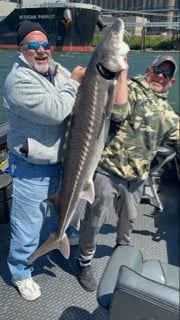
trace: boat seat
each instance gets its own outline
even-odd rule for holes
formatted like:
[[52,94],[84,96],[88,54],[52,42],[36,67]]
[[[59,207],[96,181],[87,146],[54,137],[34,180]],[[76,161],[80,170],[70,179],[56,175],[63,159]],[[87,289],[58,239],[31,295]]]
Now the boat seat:
[[[150,170],[149,176],[145,184],[144,193],[143,197],[145,198],[148,195],[152,203],[161,213],[164,209],[162,202],[159,197],[158,192],[158,183],[160,180],[163,168],[166,164],[176,157],[176,152],[175,152],[170,149],[166,147],[159,147],[156,155],[154,161],[152,161],[152,164]],[[177,168],[178,166],[176,161],[175,160],[176,169],[178,172]],[[150,189],[148,193],[148,188]]]
[[144,261],[140,250],[130,245],[123,245],[125,246],[120,246],[115,249],[106,266],[99,283],[97,294],[97,299],[100,306],[108,312],[108,320],[177,320],[179,320],[179,268],[175,266],[153,259]]

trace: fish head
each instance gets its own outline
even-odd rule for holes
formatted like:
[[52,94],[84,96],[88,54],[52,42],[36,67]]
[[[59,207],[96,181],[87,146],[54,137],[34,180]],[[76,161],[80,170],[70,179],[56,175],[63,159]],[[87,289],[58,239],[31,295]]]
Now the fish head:
[[98,50],[99,54],[97,66],[98,70],[103,73],[103,70],[107,77],[109,71],[109,78],[113,78],[113,75],[115,78],[116,73],[121,71],[121,70],[125,69],[126,65],[124,61],[124,57],[126,56],[130,49],[128,45],[123,41],[124,33],[124,23],[122,19],[118,18],[109,29],[108,29],[99,45],[98,46]]

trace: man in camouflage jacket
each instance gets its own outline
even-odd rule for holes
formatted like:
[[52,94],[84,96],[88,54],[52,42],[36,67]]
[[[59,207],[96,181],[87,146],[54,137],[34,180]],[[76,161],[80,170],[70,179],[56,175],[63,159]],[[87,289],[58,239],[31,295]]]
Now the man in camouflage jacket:
[[179,148],[179,117],[170,106],[167,100],[168,90],[175,82],[174,76],[177,68],[176,63],[172,56],[165,55],[157,58],[152,65],[148,67],[144,76],[138,75],[131,80],[127,80],[128,68],[120,73],[117,79],[117,83],[115,93],[114,106],[111,119],[115,129],[111,132],[97,169],[94,180],[95,186],[96,198],[93,205],[87,204],[83,228],[80,238],[79,273],[78,279],[81,285],[88,291],[95,291],[97,284],[91,266],[91,261],[95,253],[96,245],[96,237],[108,214],[115,210],[118,217],[117,228],[117,241],[116,246],[130,243],[130,237],[137,214],[138,207],[142,197],[144,182],[148,176],[151,162],[155,155],[159,146],[164,143],[177,151]]

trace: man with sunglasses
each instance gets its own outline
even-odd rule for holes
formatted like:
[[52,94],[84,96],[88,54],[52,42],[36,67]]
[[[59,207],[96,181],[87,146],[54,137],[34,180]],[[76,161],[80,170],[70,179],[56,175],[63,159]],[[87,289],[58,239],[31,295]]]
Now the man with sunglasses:
[[36,249],[39,243],[40,233],[43,222],[48,210],[48,205],[42,201],[56,192],[59,185],[62,174],[62,160],[63,146],[67,124],[67,117],[71,113],[79,86],[84,76],[85,70],[82,66],[75,67],[72,73],[61,65],[52,59],[51,50],[51,46],[46,32],[40,24],[25,20],[17,26],[17,42],[20,54],[17,59],[6,79],[4,89],[4,104],[7,110],[9,126],[8,139],[9,156],[11,173],[13,178],[13,200],[11,212],[11,236],[10,249],[8,259],[8,265],[12,278],[12,282],[23,298],[29,301],[36,300],[42,294],[39,285],[31,278],[32,266],[27,265],[28,259]]
[[79,272],[78,279],[83,288],[88,291],[93,291],[97,289],[97,284],[91,264],[96,248],[97,235],[100,229],[108,215],[115,211],[118,217],[117,226],[117,235],[115,248],[120,245],[128,245],[138,211],[139,204],[142,197],[144,182],[147,179],[151,162],[155,155],[159,146],[164,142],[172,148],[179,151],[179,117],[170,106],[167,100],[168,89],[170,89],[175,82],[175,75],[177,68],[176,62],[172,56],[168,55],[161,55],[147,69],[145,75],[139,75],[130,80],[127,79],[128,71],[128,62],[126,70],[121,71],[117,78],[113,111],[111,117],[111,127],[108,141],[101,158],[94,178],[95,190],[95,202],[91,205],[87,202],[85,215],[82,226],[79,243],[79,248],[80,254],[78,258]]

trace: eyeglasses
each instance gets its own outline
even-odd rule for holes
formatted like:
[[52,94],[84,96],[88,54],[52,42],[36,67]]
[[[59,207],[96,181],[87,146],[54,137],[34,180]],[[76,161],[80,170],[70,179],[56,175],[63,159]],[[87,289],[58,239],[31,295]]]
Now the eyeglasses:
[[38,42],[34,41],[32,42],[28,42],[24,44],[21,45],[27,45],[28,47],[28,49],[37,50],[42,46],[45,50],[49,50],[51,47],[50,43],[48,42]]
[[160,74],[160,73],[164,75],[162,76],[166,79],[171,79],[173,77],[172,72],[169,71],[162,68],[163,67],[157,66],[153,66],[152,69],[153,67],[153,72],[156,74]]

